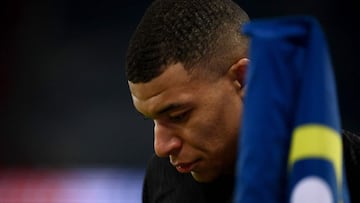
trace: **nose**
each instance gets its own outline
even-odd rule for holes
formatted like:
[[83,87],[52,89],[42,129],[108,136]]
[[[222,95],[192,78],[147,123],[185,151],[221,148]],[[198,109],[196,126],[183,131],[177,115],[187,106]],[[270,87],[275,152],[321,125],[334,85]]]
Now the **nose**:
[[182,143],[181,139],[177,136],[176,135],[175,130],[170,127],[160,123],[156,121],[154,121],[155,125],[154,126],[154,147],[156,155],[160,157],[167,157],[170,155],[172,155],[178,151],[181,147]]

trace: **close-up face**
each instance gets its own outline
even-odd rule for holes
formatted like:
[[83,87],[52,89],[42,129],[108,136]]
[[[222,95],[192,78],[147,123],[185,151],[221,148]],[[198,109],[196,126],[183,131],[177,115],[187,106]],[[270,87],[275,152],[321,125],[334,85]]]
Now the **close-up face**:
[[130,90],[135,108],[146,117],[151,118],[154,122],[154,146],[156,154],[160,157],[169,157],[171,163],[181,173],[191,173],[195,180],[202,182],[208,182],[214,180],[220,175],[228,175],[233,174],[234,166],[236,158],[236,151],[238,135],[242,110],[241,86],[232,74],[227,74],[216,80],[208,80],[192,77],[184,68],[182,64],[178,63],[168,67],[161,75],[146,83],[129,83]]

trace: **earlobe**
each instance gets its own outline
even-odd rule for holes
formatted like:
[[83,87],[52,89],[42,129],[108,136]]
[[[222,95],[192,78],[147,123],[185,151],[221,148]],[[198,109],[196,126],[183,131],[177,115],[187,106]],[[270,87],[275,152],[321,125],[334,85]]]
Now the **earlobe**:
[[248,64],[249,64],[249,59],[247,58],[241,58],[235,63],[231,66],[229,70],[231,75],[232,75],[234,82],[238,85],[241,90],[245,84],[244,85],[245,76]]

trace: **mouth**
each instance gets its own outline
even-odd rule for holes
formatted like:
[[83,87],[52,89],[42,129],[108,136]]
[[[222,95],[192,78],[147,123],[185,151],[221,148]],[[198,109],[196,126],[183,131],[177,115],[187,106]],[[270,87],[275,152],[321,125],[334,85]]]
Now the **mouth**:
[[178,172],[183,173],[189,173],[193,170],[196,165],[198,161],[197,159],[196,161],[185,163],[179,163],[174,165]]

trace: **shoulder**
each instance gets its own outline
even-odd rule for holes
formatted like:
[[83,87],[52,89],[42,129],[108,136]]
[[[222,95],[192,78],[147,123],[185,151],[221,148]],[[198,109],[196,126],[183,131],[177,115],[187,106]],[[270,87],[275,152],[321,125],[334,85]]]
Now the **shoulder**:
[[144,182],[143,189],[143,202],[148,203],[157,202],[155,203],[167,202],[175,203],[192,202],[202,203],[221,202],[228,202],[232,197],[234,177],[226,177],[210,183],[199,183],[194,180],[190,173],[179,173],[170,163],[168,158],[160,158],[154,155],[149,160]]
[[345,160],[352,164],[350,165],[353,167],[360,167],[360,135],[354,133],[346,130],[343,130],[342,133],[344,150]]
[[358,193],[358,189],[360,186],[360,135],[354,133],[346,130],[343,130],[342,135],[343,139],[344,155],[344,159],[346,171],[346,175],[348,184],[349,191],[352,203],[353,202],[360,202],[360,196]]
[[153,155],[150,159],[147,166],[145,177],[145,183],[149,185],[150,186],[158,186],[160,185],[164,187],[165,186],[169,188],[171,188],[177,180],[177,172],[175,169],[170,163],[168,158],[160,158],[155,155]]
[[[149,161],[146,172],[143,187],[143,202],[174,202],[172,203],[180,202],[189,202],[188,200],[193,198],[199,196],[200,190],[199,184],[192,178],[190,174],[184,174],[177,172],[175,168],[171,165],[168,158],[160,158],[155,155],[153,155]],[[190,202],[198,202],[198,200]]]

